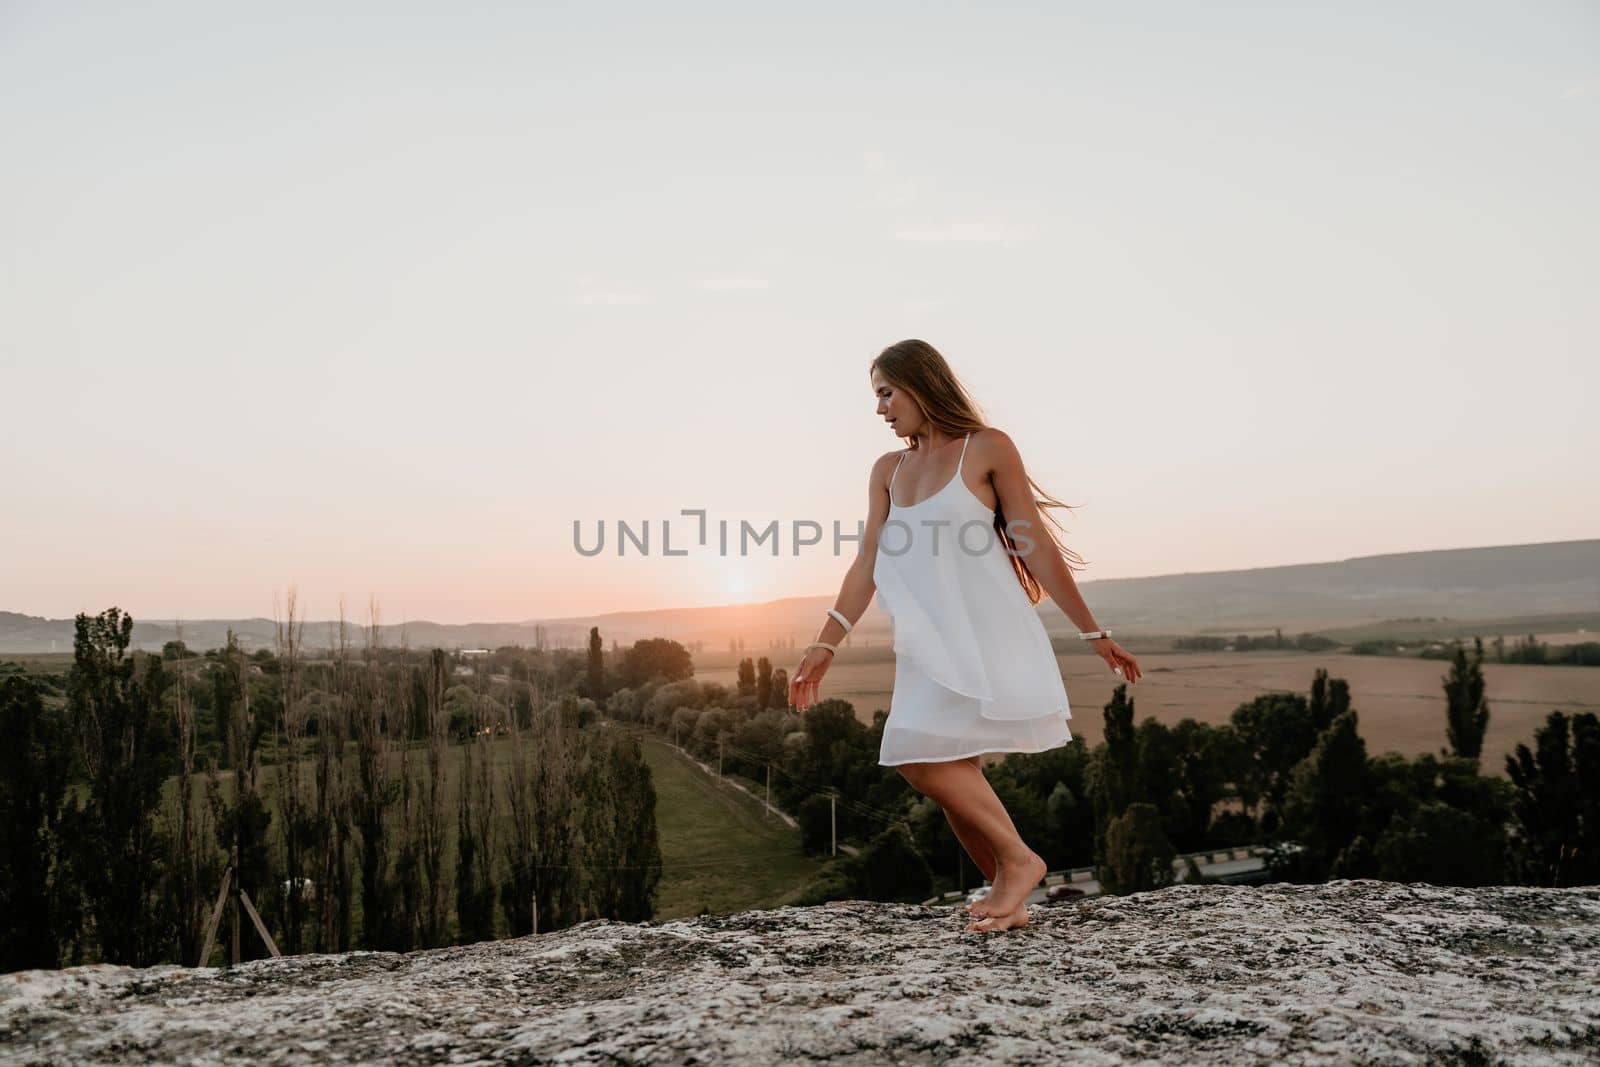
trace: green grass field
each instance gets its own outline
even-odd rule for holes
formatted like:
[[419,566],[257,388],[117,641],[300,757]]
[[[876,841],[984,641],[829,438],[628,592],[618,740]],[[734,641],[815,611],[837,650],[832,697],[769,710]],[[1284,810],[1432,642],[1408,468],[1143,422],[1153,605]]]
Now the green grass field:
[[824,864],[824,858],[801,855],[798,832],[779,819],[765,814],[762,803],[714,779],[666,744],[644,735],[642,740],[645,757],[652,770],[658,798],[657,821],[663,859],[663,875],[659,888],[657,919],[670,919],[698,914],[703,908],[720,913],[780,906]]

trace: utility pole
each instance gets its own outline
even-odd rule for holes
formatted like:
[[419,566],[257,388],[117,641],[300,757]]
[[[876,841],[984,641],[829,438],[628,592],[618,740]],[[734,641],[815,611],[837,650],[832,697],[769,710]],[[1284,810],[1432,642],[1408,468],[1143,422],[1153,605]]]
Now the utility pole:
[[770,816],[771,810],[771,764],[769,760],[767,764],[766,805],[766,813]]
[[837,795],[836,791],[830,791],[829,797],[830,801],[830,819],[832,842],[832,855],[836,857],[838,853],[836,820],[836,803]]

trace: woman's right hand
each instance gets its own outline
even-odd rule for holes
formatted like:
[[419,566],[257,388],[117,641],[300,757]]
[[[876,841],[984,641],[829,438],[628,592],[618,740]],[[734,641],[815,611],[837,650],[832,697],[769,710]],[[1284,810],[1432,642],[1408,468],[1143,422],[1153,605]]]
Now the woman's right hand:
[[833,658],[834,653],[825,648],[813,647],[806,650],[806,654],[792,676],[789,688],[789,703],[798,712],[802,713],[818,700],[818,686]]

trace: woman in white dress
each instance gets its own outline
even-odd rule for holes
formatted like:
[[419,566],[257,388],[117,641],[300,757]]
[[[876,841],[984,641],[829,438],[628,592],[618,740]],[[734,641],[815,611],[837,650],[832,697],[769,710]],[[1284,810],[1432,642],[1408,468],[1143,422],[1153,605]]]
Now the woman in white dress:
[[910,446],[878,457],[869,478],[869,509],[860,547],[821,630],[791,677],[789,702],[801,712],[813,704],[837,646],[876,594],[893,621],[896,676],[878,762],[896,768],[914,789],[939,803],[960,842],[993,886],[984,899],[969,906],[969,930],[1003,930],[1027,925],[1026,898],[1047,872],[1043,860],[1026,846],[978,764],[984,752],[1041,752],[1070,742],[1068,701],[1053,649],[1034,606],[1046,591],[1110,668],[1132,684],[1141,676],[1137,661],[1099,628],[1078,590],[1068,561],[1083,564],[1042,522],[1042,507],[1066,507],[1032,482],[1009,435],[988,425],[940,353],[921,340],[905,340],[884,350],[869,367],[878,413]]

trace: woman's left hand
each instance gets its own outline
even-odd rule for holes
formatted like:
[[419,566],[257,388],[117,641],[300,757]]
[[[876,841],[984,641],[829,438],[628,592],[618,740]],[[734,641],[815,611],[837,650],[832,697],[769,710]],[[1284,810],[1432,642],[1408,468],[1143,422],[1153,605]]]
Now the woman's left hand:
[[1135,658],[1108,636],[1091,642],[1094,649],[1106,662],[1112,670],[1122,675],[1127,682],[1134,683],[1143,675]]
[[791,677],[788,700],[791,707],[801,713],[817,702],[820,683],[834,656],[833,651],[819,647],[812,647],[807,649],[801,662]]

